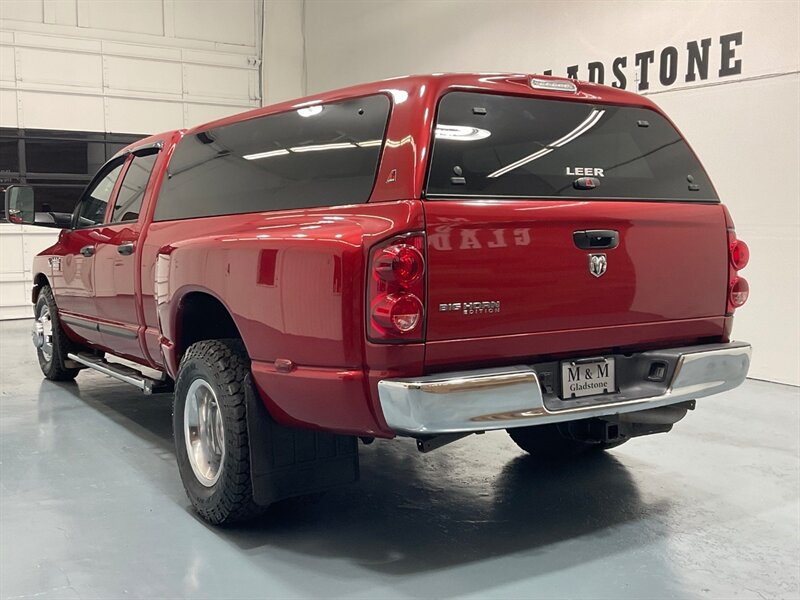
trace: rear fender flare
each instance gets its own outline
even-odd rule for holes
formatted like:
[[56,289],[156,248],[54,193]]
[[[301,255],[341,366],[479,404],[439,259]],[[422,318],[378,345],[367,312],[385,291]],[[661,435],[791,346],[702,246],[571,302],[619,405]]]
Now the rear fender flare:
[[214,291],[199,285],[187,285],[176,290],[168,301],[158,306],[158,314],[161,333],[161,346],[167,372],[173,379],[176,377],[181,358],[186,349],[181,347],[179,343],[181,336],[181,324],[183,317],[184,301],[189,294],[196,293],[201,293],[213,298],[225,309],[233,322],[247,350],[247,341],[235,316],[226,302]]

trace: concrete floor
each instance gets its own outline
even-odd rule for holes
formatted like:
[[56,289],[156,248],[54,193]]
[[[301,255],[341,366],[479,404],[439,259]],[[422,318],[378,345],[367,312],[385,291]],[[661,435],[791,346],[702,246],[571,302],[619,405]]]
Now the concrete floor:
[[386,598],[427,597],[450,598],[797,598],[800,593],[799,389],[751,380],[732,393],[698,402],[698,408],[669,434],[636,440],[603,456],[556,467],[540,466],[523,454],[503,432],[475,436],[422,456],[409,439],[362,446],[362,481],[356,486],[329,493],[316,504],[277,507],[258,522],[227,529],[213,529],[195,518],[184,495],[175,464],[170,425],[170,396],[141,397],[135,389],[93,373],[83,372],[74,384],[53,384],[42,379],[28,335],[29,321],[0,322],[0,598],[296,598],[309,597]]

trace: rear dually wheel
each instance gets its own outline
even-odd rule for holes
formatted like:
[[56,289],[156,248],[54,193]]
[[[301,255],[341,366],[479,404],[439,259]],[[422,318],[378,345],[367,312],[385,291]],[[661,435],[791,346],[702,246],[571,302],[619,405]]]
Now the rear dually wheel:
[[245,389],[250,363],[242,341],[235,339],[201,341],[190,346],[182,358],[175,386],[173,425],[178,466],[185,490],[194,508],[203,519],[212,524],[225,524],[250,518],[261,513],[264,508],[254,503],[251,477]]

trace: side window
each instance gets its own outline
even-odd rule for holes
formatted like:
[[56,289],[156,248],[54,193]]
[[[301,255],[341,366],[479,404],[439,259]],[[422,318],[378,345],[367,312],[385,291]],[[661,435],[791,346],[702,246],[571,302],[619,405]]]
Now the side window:
[[365,203],[369,199],[374,184],[390,109],[390,101],[385,95],[375,95],[331,103],[308,106],[287,112],[255,118],[185,136],[174,151],[156,206],[154,220],[160,221],[220,215]]
[[109,165],[105,174],[90,185],[78,205],[77,228],[83,228],[95,226],[104,222],[107,206],[115,185],[124,163],[124,159],[114,165]]
[[115,203],[111,220],[112,223],[136,221],[138,218],[146,188],[158,155],[157,151],[144,155],[136,155],[128,168],[120,187]]

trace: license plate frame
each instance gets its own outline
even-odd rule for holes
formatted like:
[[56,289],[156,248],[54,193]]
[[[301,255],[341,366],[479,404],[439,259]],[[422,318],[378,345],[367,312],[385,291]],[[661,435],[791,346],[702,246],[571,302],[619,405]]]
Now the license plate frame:
[[616,384],[615,361],[614,357],[596,357],[569,361],[562,361],[560,365],[561,387],[561,400],[573,400],[585,397],[612,393],[616,391]]

